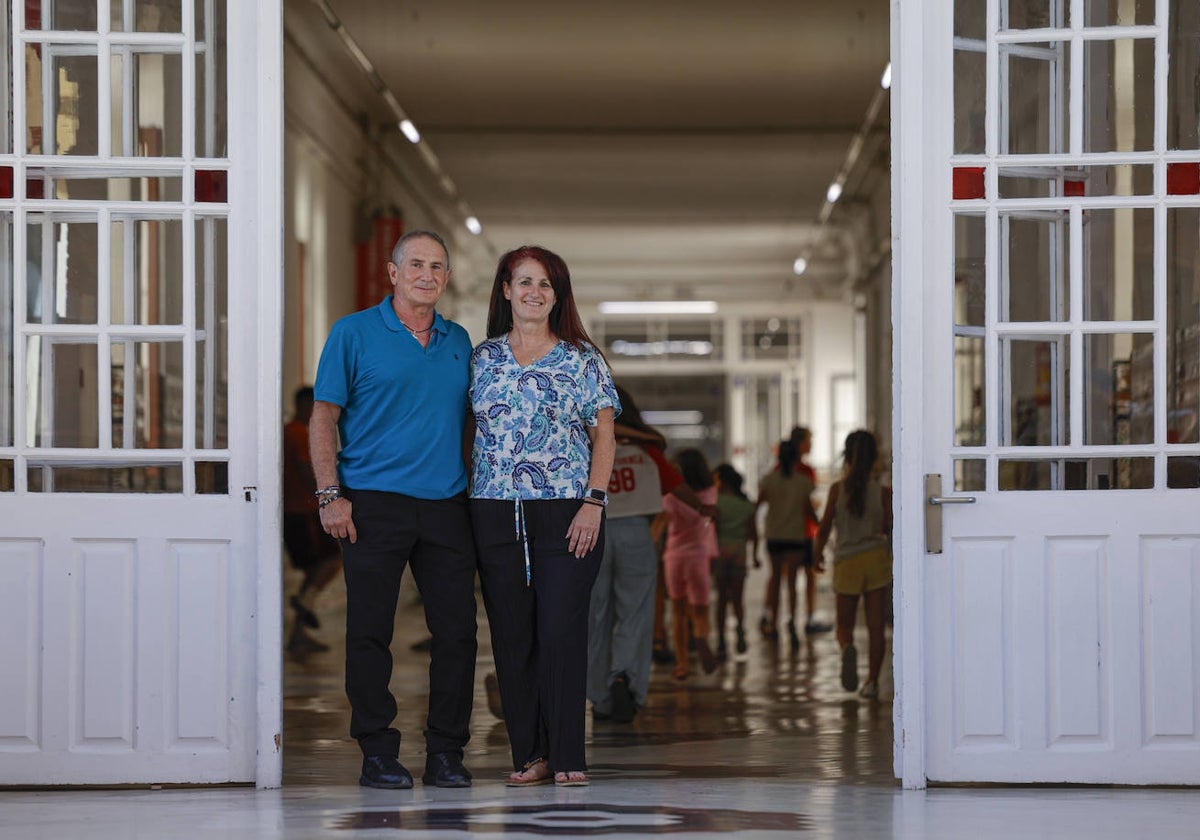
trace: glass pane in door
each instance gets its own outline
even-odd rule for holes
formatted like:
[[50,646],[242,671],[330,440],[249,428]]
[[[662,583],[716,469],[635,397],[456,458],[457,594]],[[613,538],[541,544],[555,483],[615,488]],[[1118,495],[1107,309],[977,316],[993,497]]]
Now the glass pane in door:
[[225,105],[227,92],[226,0],[196,0],[197,29],[196,62],[195,144],[197,157],[222,158],[227,154],[227,109]]
[[147,342],[114,340],[112,346],[114,412],[112,428],[112,445],[117,448],[162,449],[180,448],[182,444],[183,370],[183,346],[181,342]]
[[1123,152],[1152,150],[1155,112],[1154,67],[1154,40],[1148,38],[1090,41],[1084,42],[1084,55],[1086,86],[1084,112],[1084,152]]
[[45,324],[96,324],[99,294],[97,224],[93,221],[66,221],[49,215],[29,214],[26,228],[26,287],[28,306],[26,318],[31,322]]
[[1200,78],[1200,3],[1172,3],[1168,26],[1169,60],[1167,87],[1167,142],[1170,149],[1200,149],[1200,98],[1196,91],[1197,78]]
[[14,397],[14,334],[15,285],[14,281],[13,222],[11,213],[0,211],[0,447],[13,446]]
[[1150,25],[1154,24],[1155,0],[1085,0],[1085,20],[1084,25],[1090,27]]
[[53,45],[43,45],[44,58],[39,76],[28,75],[31,68],[27,65],[27,93],[26,114],[32,126],[35,117],[39,124],[46,115],[43,106],[43,99],[48,100],[50,124],[44,127],[44,136],[54,144],[43,152],[60,155],[91,156],[98,154],[98,74],[96,54],[74,54],[75,48]]
[[42,0],[29,1],[25,0],[25,26],[27,30],[92,31],[97,27],[97,0],[59,0],[58,2]]
[[30,336],[26,342],[26,414],[31,420],[29,427],[29,445],[40,447],[92,448],[99,444],[97,409],[98,367],[97,346],[94,341],[80,342],[40,336]]
[[1069,347],[1067,335],[1058,338],[1044,339],[1001,339],[1001,350],[1005,393],[1008,404],[1003,446],[1049,446],[1066,444],[1065,432],[1069,425],[1069,409],[1065,386],[1069,379]]
[[1118,320],[1149,320],[1154,318],[1153,282],[1154,278],[1154,210],[1147,208],[1094,209],[1086,211],[1083,220],[1084,244],[1084,318],[1093,321]]
[[1003,99],[1002,111],[1007,117],[1002,136],[1008,146],[1001,150],[1011,154],[1051,154],[1067,151],[1069,141],[1068,90],[1071,45],[1068,41],[1028,45],[1001,45],[1001,57],[1008,84],[1000,89]]
[[228,322],[227,251],[228,236],[226,219],[205,219],[195,222],[196,240],[195,284],[196,288],[196,446],[203,448],[224,448],[228,446]]
[[1064,212],[1047,214],[1048,218],[1027,218],[1006,216],[1001,219],[1001,320],[1015,322],[1065,321],[1069,310],[1068,287],[1065,274],[1064,244],[1066,229]]
[[[1069,0],[1009,0],[1008,4],[1001,4],[1002,10],[1007,10],[1007,19],[1002,20],[1001,28],[1020,29],[1036,29],[1061,27],[1066,25]],[[986,8],[986,1],[977,4]]]
[[1166,270],[1167,360],[1167,443],[1200,443],[1200,208],[1168,208],[1166,212],[1167,226]]
[[1125,445],[1154,443],[1153,335],[1117,333],[1112,334],[1091,334],[1083,336],[1083,351],[1086,364],[1084,380],[1084,444],[1089,445]]
[[114,218],[111,227],[111,319],[113,324],[176,325],[183,323],[183,222],[177,219],[150,219]]

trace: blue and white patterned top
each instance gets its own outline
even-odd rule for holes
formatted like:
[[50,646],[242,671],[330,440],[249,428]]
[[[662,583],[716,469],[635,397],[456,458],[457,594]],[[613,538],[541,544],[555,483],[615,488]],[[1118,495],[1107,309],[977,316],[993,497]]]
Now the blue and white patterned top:
[[482,499],[581,499],[587,490],[591,459],[591,442],[585,427],[597,425],[599,411],[610,406],[619,414],[620,405],[610,372],[601,354],[588,344],[584,352],[562,340],[541,358],[524,367],[517,364],[505,335],[482,342],[471,356],[469,397],[476,422],[469,496]]

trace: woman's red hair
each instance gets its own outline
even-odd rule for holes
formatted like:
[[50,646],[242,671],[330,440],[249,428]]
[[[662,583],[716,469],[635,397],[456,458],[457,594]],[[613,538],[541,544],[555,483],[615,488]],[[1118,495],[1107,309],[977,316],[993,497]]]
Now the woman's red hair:
[[540,246],[525,245],[508,252],[500,258],[490,299],[487,323],[487,338],[493,338],[508,333],[513,327],[511,302],[504,297],[504,286],[511,282],[516,267],[524,260],[535,260],[546,271],[555,295],[556,301],[549,317],[549,329],[559,339],[568,342],[583,351],[585,343],[595,348],[595,344],[586,332],[574,301],[569,272],[564,260],[556,254]]

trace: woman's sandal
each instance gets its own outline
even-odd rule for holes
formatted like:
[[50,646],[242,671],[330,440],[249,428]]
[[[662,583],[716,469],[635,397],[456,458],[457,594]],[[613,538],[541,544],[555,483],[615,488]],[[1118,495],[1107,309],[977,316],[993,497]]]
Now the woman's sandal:
[[684,666],[680,665],[673,670],[672,677],[675,680],[681,682],[687,680],[690,675],[688,669]]
[[506,782],[506,787],[514,787],[535,786],[548,784],[556,780],[549,770],[546,758],[542,758],[527,763],[521,771],[515,771],[510,774]]
[[554,782],[557,787],[580,787],[589,785],[589,778],[585,771],[560,771],[554,774]]

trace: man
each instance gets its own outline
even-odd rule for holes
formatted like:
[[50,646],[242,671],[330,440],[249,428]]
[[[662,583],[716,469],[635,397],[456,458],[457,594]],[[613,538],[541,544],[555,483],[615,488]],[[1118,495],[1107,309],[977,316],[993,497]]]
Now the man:
[[336,577],[342,567],[338,543],[323,530],[318,512],[317,489],[311,464],[308,425],[313,411],[313,388],[301,387],[294,393],[294,418],[283,428],[283,537],[291,563],[305,575],[299,591],[289,602],[297,613],[287,647],[290,653],[301,657],[311,652],[327,651],[329,647],[307,633],[306,626],[315,629],[321,625],[314,609],[316,596]]
[[347,593],[346,687],[352,710],[351,731],[364,755],[360,785],[399,789],[412,787],[412,776],[398,760],[401,733],[391,726],[398,706],[388,687],[392,668],[390,644],[402,572],[409,564],[423,600],[427,626],[432,636],[424,784],[442,787],[469,787],[472,779],[462,762],[470,715],[477,644],[474,589],[475,559],[465,493],[467,474],[462,450],[471,346],[466,330],[439,315],[434,309],[451,277],[448,252],[440,235],[418,229],[399,238],[387,268],[394,293],[375,307],[345,317],[334,324],[319,361],[310,434],[321,521],[325,531],[341,541]]

